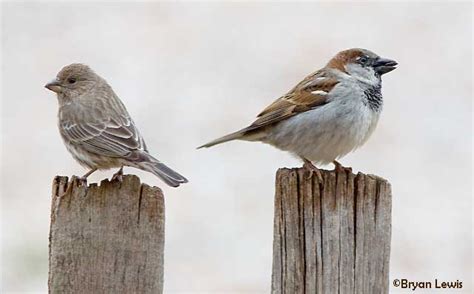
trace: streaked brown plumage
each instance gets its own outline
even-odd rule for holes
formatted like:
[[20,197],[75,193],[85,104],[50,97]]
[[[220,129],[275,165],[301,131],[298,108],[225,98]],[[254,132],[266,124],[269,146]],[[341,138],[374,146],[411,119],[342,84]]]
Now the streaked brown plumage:
[[97,169],[107,169],[119,167],[120,169],[113,178],[121,177],[123,165],[138,168],[153,173],[170,186],[175,187],[187,182],[185,178],[162,163],[149,154],[145,143],[124,105],[105,80],[99,76],[86,65],[82,64],[72,64],[63,68],[58,74],[56,79],[46,85],[48,89],[57,93],[59,105],[58,122],[60,133],[68,150],[79,163],[91,170],[83,177],[84,179]]

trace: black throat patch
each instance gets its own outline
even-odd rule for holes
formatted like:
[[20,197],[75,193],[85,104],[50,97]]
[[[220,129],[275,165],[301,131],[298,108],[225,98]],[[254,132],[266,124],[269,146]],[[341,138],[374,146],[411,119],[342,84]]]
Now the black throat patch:
[[383,101],[381,90],[381,84],[378,84],[380,85],[370,87],[364,91],[365,96],[366,100],[366,106],[368,103],[368,105],[373,111],[377,111],[381,110],[382,105]]

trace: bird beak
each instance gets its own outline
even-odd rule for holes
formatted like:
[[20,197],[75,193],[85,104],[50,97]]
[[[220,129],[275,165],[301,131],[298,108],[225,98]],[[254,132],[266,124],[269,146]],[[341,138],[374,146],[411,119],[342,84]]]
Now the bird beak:
[[391,71],[395,69],[398,64],[396,61],[384,58],[378,58],[375,62],[373,66],[375,70],[378,74],[382,75]]
[[53,80],[45,85],[45,89],[46,88],[54,92],[59,93],[61,92],[62,88],[60,82],[56,79]]

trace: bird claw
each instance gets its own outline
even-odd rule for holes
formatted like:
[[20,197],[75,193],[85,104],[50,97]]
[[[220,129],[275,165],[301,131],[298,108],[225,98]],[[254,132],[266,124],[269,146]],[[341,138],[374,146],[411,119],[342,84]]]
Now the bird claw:
[[113,175],[111,181],[115,181],[116,180],[120,182],[121,184],[123,180],[123,168],[124,167],[120,168],[118,172]]
[[312,178],[313,174],[315,173],[320,183],[321,182],[323,181],[322,175],[319,169],[315,166],[309,161],[308,160],[304,160],[304,162],[303,167],[307,169],[309,172],[309,174],[308,179]]
[[337,172],[342,172],[347,173],[345,172],[352,173],[352,168],[350,167],[344,167],[343,165],[336,161],[333,161],[333,163],[335,166],[334,170]]
[[82,177],[78,177],[77,180],[77,182],[80,184],[78,185],[83,185],[87,187],[87,177],[89,176],[97,170],[97,168],[94,168],[92,169],[84,175]]
[[87,186],[87,177],[79,177],[78,176],[77,181],[79,184],[80,185]]
[[123,180],[123,174],[116,174],[118,173],[114,174],[111,180],[111,181],[115,181],[116,180],[120,182],[120,184]]

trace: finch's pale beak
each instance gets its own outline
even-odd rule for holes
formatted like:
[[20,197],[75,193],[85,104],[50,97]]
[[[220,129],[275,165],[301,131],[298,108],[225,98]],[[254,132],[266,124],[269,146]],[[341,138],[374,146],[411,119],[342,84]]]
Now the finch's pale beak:
[[375,71],[379,74],[382,75],[391,71],[395,69],[398,64],[396,61],[384,58],[378,58],[375,62],[374,67]]
[[63,90],[62,89],[60,82],[56,79],[53,80],[45,85],[45,89],[46,88],[54,92],[59,93]]

